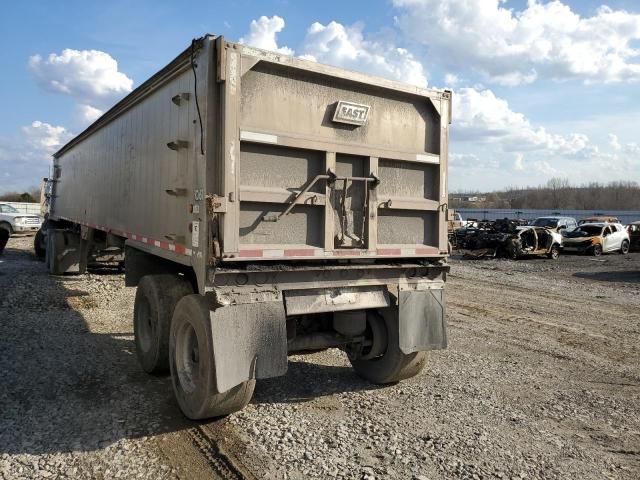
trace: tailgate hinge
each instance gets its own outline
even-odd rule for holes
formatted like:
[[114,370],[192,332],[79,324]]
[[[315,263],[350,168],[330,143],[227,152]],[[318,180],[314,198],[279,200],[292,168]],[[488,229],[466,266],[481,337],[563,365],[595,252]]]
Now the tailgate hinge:
[[207,212],[209,217],[212,217],[214,213],[226,213],[227,209],[227,201],[226,197],[223,197],[215,195],[206,195]]

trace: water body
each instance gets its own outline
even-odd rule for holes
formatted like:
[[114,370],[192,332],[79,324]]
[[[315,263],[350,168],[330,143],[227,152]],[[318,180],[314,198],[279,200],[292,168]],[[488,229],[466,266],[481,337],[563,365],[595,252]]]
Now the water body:
[[543,216],[563,216],[574,217],[577,221],[584,217],[595,216],[614,216],[618,218],[622,224],[627,224],[636,221],[640,221],[640,210],[557,210],[531,209],[483,209],[462,208],[454,210],[460,213],[463,219],[493,220],[505,218],[513,219],[518,218],[530,220]]

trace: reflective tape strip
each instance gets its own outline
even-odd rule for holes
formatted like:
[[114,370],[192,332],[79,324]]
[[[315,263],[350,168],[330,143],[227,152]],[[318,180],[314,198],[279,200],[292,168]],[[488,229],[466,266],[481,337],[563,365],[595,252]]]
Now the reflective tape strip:
[[401,254],[401,249],[399,248],[381,248],[377,250],[377,255],[386,256],[400,256]]
[[420,162],[439,164],[440,162],[439,157],[437,156],[428,155],[420,154],[416,154],[416,160]]
[[190,256],[194,255],[192,249],[187,248],[183,245],[170,243],[165,241],[156,240],[141,236],[141,235],[120,230],[115,228],[92,224],[87,222],[81,222],[65,217],[58,217],[61,219],[71,222],[89,227],[98,230],[104,231],[111,234],[127,238],[159,248],[177,253],[183,255]]
[[240,135],[240,139],[246,141],[265,143],[276,144],[278,143],[278,137],[275,135],[261,133],[241,130]]

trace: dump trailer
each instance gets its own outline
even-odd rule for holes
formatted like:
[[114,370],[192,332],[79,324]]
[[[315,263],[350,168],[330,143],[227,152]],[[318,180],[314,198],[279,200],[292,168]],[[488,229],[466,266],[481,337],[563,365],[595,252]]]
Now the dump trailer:
[[46,263],[51,274],[82,273],[94,260],[123,258],[126,286],[137,286],[133,316],[137,356],[144,370],[151,373],[170,371],[178,404],[186,416],[195,419],[224,415],[243,408],[251,398],[256,380],[285,375],[288,353],[342,348],[358,375],[378,384],[394,383],[417,374],[427,364],[427,351],[446,348],[445,283],[447,271],[447,154],[452,92],[424,89],[226,41],[223,37],[208,35],[193,41],[185,51],[55,153],[46,241]]

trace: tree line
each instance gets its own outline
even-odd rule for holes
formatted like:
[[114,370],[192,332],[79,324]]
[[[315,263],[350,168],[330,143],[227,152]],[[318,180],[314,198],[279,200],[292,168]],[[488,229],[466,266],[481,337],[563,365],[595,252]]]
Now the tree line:
[[[606,184],[594,182],[577,186],[571,185],[567,178],[552,178],[544,186],[520,188],[516,187],[509,187],[503,191],[486,193],[451,193],[449,197],[449,207],[454,208],[481,208],[571,210],[640,210],[640,185],[633,181],[624,181],[610,182]],[[469,201],[469,197],[477,197],[478,201]]]
[[23,192],[19,192],[13,191],[0,194],[0,201],[11,202],[25,202],[40,203],[40,188],[34,187],[28,190],[30,191]]

